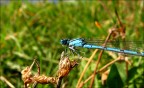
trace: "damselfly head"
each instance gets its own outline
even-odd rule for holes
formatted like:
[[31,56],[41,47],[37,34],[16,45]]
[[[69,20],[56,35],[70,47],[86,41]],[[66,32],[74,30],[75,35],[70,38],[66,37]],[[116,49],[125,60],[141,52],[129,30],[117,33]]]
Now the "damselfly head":
[[60,43],[63,45],[68,45],[69,41],[69,39],[63,39],[59,41],[61,42]]

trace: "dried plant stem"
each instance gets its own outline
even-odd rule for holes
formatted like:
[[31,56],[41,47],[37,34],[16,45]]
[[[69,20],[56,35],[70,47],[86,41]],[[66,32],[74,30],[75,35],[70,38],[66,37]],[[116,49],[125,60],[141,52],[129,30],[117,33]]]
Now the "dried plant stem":
[[91,56],[88,61],[82,73],[81,74],[81,75],[76,86],[76,88],[78,88],[83,76],[84,76],[84,74],[86,71],[93,58],[98,50],[99,49],[96,49]]
[[1,76],[0,75],[0,80],[5,82],[10,88],[15,88],[13,84],[8,81],[5,77]]
[[[38,72],[37,76],[38,75],[39,77],[40,73],[40,66],[37,60],[35,58],[35,62],[38,69],[37,73]],[[33,84],[33,88],[36,88],[37,84],[36,80]]]
[[119,59],[116,59],[110,62],[104,66],[99,70],[96,72],[102,72],[108,67],[118,61],[122,59],[121,58],[117,58]]
[[[41,84],[50,84],[48,83],[56,84],[57,86],[57,88],[60,88],[63,77],[67,76],[72,69],[73,68],[77,65],[78,65],[77,61],[73,60],[71,61],[68,56],[64,55],[64,53],[62,53],[60,62],[59,63],[59,67],[57,75],[58,74],[56,77],[52,77],[44,75],[40,75],[40,66],[37,60],[35,58],[32,64],[30,65],[32,66],[27,66],[26,68],[21,71],[22,75],[22,79],[25,85],[25,88],[27,88],[31,85],[29,84],[33,84],[32,88],[36,88],[36,87],[38,83]],[[34,65],[34,63],[36,64],[38,71],[37,69],[37,74],[34,74],[34,75],[31,73],[33,65]]]
[[[104,50],[102,50],[99,55],[98,58],[98,60],[97,60],[95,69],[93,73],[93,77],[91,81],[90,86],[89,88],[92,88],[94,81],[97,69],[102,56]],[[112,30],[107,37],[103,45],[104,46],[106,46],[106,44],[110,38],[110,37],[113,32],[113,30]]]
[[[117,58],[119,59],[116,59],[110,62],[103,67],[101,69],[97,71],[95,75],[98,73],[102,72],[108,67],[118,61],[122,59],[121,58]],[[93,78],[93,74],[87,78],[82,84],[84,84],[88,82],[89,80]],[[82,85],[81,84],[81,86],[82,86]]]
[[62,80],[62,77],[58,79],[57,87],[55,88],[60,88]]

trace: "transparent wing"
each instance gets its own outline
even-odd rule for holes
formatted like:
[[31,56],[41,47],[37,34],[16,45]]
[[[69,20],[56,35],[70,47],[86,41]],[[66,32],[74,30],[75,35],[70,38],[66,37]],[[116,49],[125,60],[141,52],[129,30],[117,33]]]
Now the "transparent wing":
[[[144,52],[144,41],[132,41],[124,40],[126,41],[114,40],[109,40],[106,45],[106,47],[111,47],[123,49],[133,50],[137,51]],[[89,40],[86,40],[86,43],[96,45],[102,46],[104,44],[104,40],[97,40],[93,41]]]

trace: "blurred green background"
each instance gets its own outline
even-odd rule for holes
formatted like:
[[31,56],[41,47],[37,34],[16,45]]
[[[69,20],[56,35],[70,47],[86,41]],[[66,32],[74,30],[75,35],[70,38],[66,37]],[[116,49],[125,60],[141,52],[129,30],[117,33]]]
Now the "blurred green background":
[[[65,48],[60,44],[60,40],[64,38],[79,38],[79,37],[91,39],[105,39],[108,34],[108,29],[113,27],[118,24],[116,16],[114,10],[117,9],[119,15],[121,20],[126,27],[126,40],[137,40],[144,41],[144,4],[143,0],[135,1],[104,1],[106,0],[100,1],[57,1],[57,0],[49,2],[44,0],[45,1],[39,1],[34,3],[27,1],[11,1],[6,4],[1,4],[0,9],[0,59],[1,64],[0,69],[1,77],[4,77],[17,88],[23,87],[23,82],[21,79],[21,70],[28,66],[33,62],[33,58],[36,57],[40,63],[41,70],[41,74],[44,74],[48,76],[55,76],[58,69],[58,65],[61,53]],[[133,56],[135,57],[130,57],[133,65],[129,67],[129,71],[130,71],[129,75],[128,80],[123,82],[123,87],[135,88],[139,88],[144,86],[144,68],[143,70],[144,64],[144,59],[141,57],[137,57]],[[80,64],[72,70],[68,76],[64,78],[64,83],[66,84],[66,88],[75,88],[81,73],[82,72],[87,61],[82,60]],[[112,56],[105,52],[103,55],[100,66],[101,67],[103,66],[111,60],[116,59],[112,57]],[[94,71],[95,63],[92,63],[84,76],[84,80],[91,75],[92,72]],[[94,88],[100,88],[102,87],[100,75],[97,75],[95,81]],[[39,84],[38,87],[52,88],[56,86],[51,84],[43,85]],[[5,82],[1,80],[0,83],[1,88],[5,88],[9,86]],[[95,25],[95,21],[97,21],[102,25],[102,29],[97,28]],[[88,53],[83,54],[88,58],[94,50],[87,50]],[[89,82],[83,86],[87,88],[91,82]],[[34,73],[36,73],[36,67],[33,68]],[[119,66],[124,69],[125,69],[125,66]],[[125,76],[125,71],[121,71]],[[97,58],[98,53],[94,59],[98,59]],[[83,49],[80,50],[83,51]]]

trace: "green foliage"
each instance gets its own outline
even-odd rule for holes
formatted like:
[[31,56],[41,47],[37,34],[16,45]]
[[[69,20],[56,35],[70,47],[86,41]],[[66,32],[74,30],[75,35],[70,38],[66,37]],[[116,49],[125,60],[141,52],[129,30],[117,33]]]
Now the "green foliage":
[[123,82],[118,71],[119,68],[116,67],[116,65],[112,65],[111,70],[108,77],[107,82],[108,87],[111,88],[122,88],[123,86]]
[[[115,8],[117,9],[121,20],[125,24],[126,28],[126,40],[144,40],[144,31],[143,22],[144,16],[142,11],[143,7],[142,1],[112,1],[85,1],[69,3],[68,2],[48,3],[49,2],[41,3],[33,3],[17,1],[18,2],[10,2],[9,4],[0,6],[0,12],[1,10],[0,18],[1,22],[0,23],[0,60],[1,64],[0,69],[1,76],[3,76],[9,80],[12,84],[19,88],[23,87],[23,83],[21,79],[21,71],[24,67],[28,66],[33,62],[33,58],[36,57],[40,61],[41,73],[50,76],[55,76],[58,68],[58,64],[60,57],[61,52],[66,49],[60,43],[60,39],[67,38],[78,38],[78,37],[94,39],[105,39],[108,33],[108,29],[113,27],[118,24],[117,19],[114,12]],[[114,65],[112,67],[109,75],[107,84],[109,88],[113,86],[113,87],[118,88],[129,86],[133,88],[134,86],[139,87],[144,86],[143,67],[144,62],[142,57],[138,57],[134,56],[135,57],[130,57],[133,62],[133,66],[131,66],[129,70],[128,79],[125,78],[126,74],[124,70],[125,66],[124,65],[120,66]],[[76,85],[82,71],[86,63],[83,59],[80,64],[70,72],[70,73],[64,80],[67,84],[67,88],[75,88]],[[116,59],[108,53],[104,53],[99,67],[103,66],[111,60]],[[95,65],[96,64],[92,63],[84,76],[84,80],[89,77],[94,70]],[[100,88],[101,86],[101,81],[99,76],[96,76],[95,87]],[[94,50],[86,50],[85,57],[90,57],[90,56]],[[101,23],[102,29],[97,28],[95,25],[95,20]],[[53,88],[54,86],[50,84],[46,85],[38,85],[38,87],[42,87],[46,88],[49,87]],[[0,80],[0,85],[4,88],[8,87],[7,84]],[[90,83],[89,81],[84,87],[88,87]],[[32,70],[36,73],[36,67]],[[117,79],[119,84],[115,84],[118,82],[114,81]],[[98,53],[94,59],[98,59],[97,58]],[[120,84],[122,86],[115,87]]]

